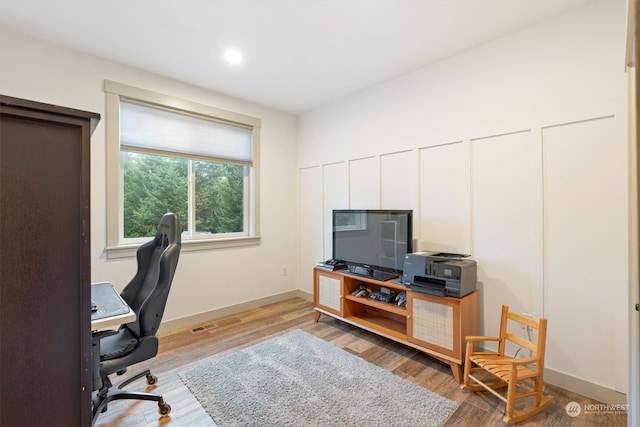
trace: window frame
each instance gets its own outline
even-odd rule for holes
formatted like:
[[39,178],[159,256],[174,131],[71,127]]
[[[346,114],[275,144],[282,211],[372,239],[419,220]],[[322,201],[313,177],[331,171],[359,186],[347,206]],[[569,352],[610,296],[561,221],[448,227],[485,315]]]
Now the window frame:
[[[223,123],[249,128],[252,133],[252,170],[249,186],[249,191],[245,199],[248,203],[248,235],[211,238],[201,237],[183,240],[183,251],[218,249],[231,247],[259,245],[261,241],[259,225],[259,150],[261,119],[182,99],[111,81],[105,79],[104,88],[106,99],[106,149],[107,217],[107,244],[105,249],[107,258],[119,258],[135,256],[137,248],[144,242],[123,242],[124,211],[123,207],[124,199],[123,185],[124,181],[124,173],[120,155],[120,103],[121,99],[145,104],[162,109],[168,109],[203,117]],[[180,221],[188,221],[187,217]]]

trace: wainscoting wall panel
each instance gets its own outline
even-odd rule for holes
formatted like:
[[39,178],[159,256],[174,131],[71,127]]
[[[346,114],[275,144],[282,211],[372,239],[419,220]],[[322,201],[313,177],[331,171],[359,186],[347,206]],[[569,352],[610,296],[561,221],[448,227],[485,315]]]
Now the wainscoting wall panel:
[[[418,176],[418,158],[416,150],[411,150],[381,155],[381,165],[380,169],[381,179],[381,201],[380,205],[382,209],[413,209],[417,214],[419,205],[418,198],[418,182],[415,177]],[[416,232],[416,220],[414,217],[414,235],[419,235],[419,230]]]
[[[549,319],[550,331],[547,347],[547,367],[582,378],[589,378],[595,382],[622,392],[626,392],[627,382],[628,327],[624,313],[629,307],[625,304],[628,285],[627,257],[628,241],[627,171],[625,125],[623,118],[612,116],[546,128],[542,130],[544,157],[544,252],[545,311]],[[608,362],[603,366],[603,361],[590,355],[594,348],[606,349]]]
[[542,232],[541,155],[539,133],[526,130],[510,134],[471,140],[472,200],[472,254],[480,266],[478,272],[484,311],[482,330],[489,335],[498,335],[501,304],[508,304],[513,311],[526,312],[537,317],[542,315],[542,277],[541,268]]
[[350,201],[349,208],[356,209],[378,209],[380,205],[380,158],[377,156],[351,160],[349,162],[349,197]]
[[420,214],[418,218],[421,232],[418,247],[431,250],[458,253],[470,253],[471,247],[470,234],[470,146],[468,141],[459,142],[419,149],[419,197],[420,203],[419,208]]
[[324,240],[324,245],[325,259],[331,258],[332,254],[332,213],[333,209],[344,209],[349,208],[349,187],[348,162],[339,162],[323,165],[323,187],[332,191],[322,191],[323,208]]
[[317,166],[315,167],[302,168],[298,170],[298,230],[305,230],[298,234],[298,246],[297,250],[298,256],[298,283],[313,283],[313,267],[315,263],[326,258],[324,251],[327,246],[322,244],[323,240],[323,229],[317,225],[323,223],[322,211],[322,196],[323,192],[322,169]]

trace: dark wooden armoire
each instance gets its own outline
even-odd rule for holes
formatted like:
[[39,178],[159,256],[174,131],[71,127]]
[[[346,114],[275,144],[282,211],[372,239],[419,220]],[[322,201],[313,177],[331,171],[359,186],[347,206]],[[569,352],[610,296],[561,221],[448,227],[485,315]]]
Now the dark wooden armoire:
[[100,118],[98,114],[4,96],[0,96],[0,426],[91,426],[91,406],[90,255],[90,136]]

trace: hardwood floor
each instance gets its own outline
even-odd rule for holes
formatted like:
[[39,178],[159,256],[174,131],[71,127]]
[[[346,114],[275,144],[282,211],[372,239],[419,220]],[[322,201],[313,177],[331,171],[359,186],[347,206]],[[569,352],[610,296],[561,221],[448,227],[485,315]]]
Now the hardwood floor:
[[[452,376],[449,366],[418,351],[323,315],[317,323],[313,321],[314,315],[312,304],[306,300],[295,298],[286,301],[250,310],[160,335],[160,352],[154,359],[140,364],[131,371],[135,373],[149,367],[159,380],[154,392],[162,394],[173,409],[168,417],[160,417],[155,402],[119,401],[110,404],[108,410],[97,419],[96,426],[109,427],[177,426],[206,427],[217,426],[178,377],[178,373],[189,365],[208,357],[236,351],[294,329],[299,329],[316,336],[391,372],[457,402],[460,406],[444,426],[503,426],[504,404],[488,393],[474,393],[462,392]],[[627,413],[608,414],[601,410],[585,411],[589,406],[601,403],[574,393],[547,384],[544,392],[555,397],[554,403],[542,413],[524,422],[518,426],[627,426]],[[580,403],[583,413],[571,418],[564,409],[570,401]],[[127,389],[143,391],[146,385],[143,379],[128,386]]]

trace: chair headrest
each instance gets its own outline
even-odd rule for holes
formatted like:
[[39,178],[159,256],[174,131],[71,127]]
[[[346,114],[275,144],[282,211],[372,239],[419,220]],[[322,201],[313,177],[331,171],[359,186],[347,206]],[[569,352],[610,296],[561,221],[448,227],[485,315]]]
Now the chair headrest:
[[176,214],[172,213],[165,213],[161,219],[157,231],[156,236],[161,238],[159,243],[164,247],[168,246],[168,244],[181,244],[181,234],[180,223],[178,218]]

